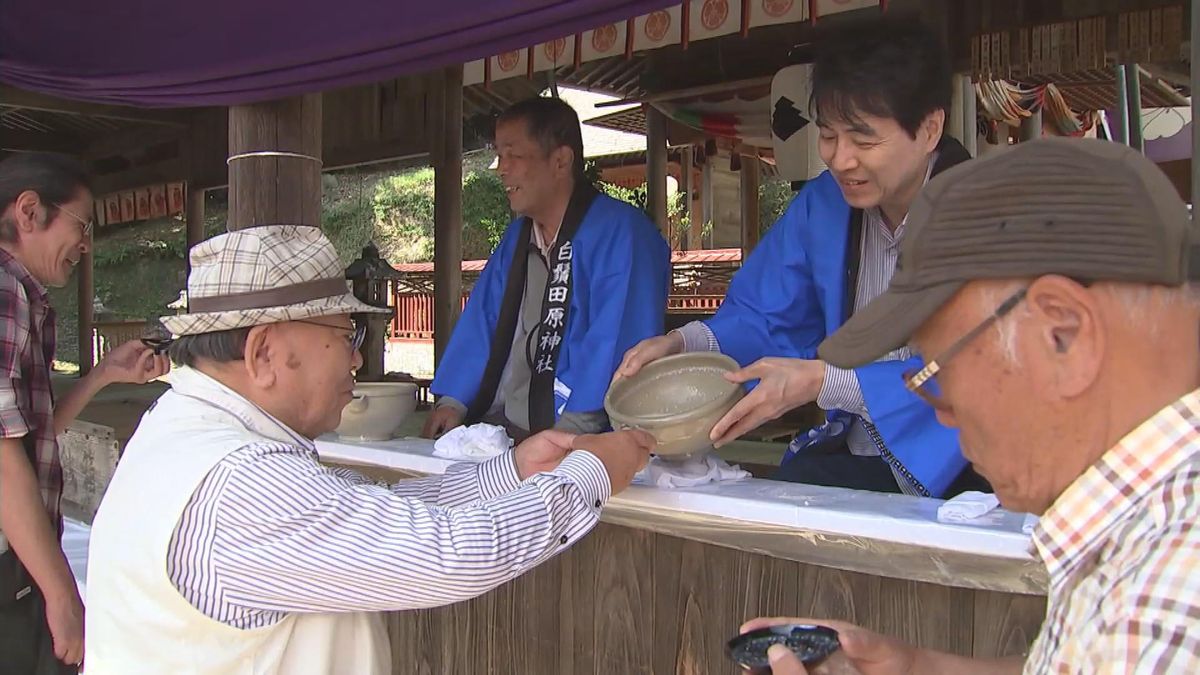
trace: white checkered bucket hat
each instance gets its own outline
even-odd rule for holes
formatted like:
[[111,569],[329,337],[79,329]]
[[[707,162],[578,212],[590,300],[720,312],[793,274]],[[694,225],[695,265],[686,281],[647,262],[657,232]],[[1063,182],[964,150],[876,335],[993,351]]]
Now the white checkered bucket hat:
[[349,313],[386,313],[390,311],[365,304],[351,294],[335,248],[317,227],[290,225],[265,225],[236,231],[214,237],[195,246],[190,253],[191,271],[188,280],[188,313],[161,317],[162,324],[176,337],[214,332],[259,325]]

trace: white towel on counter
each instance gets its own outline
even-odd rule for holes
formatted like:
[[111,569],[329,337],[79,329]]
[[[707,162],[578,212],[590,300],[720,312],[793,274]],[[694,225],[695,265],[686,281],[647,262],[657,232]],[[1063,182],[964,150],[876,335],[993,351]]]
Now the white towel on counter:
[[937,514],[939,522],[966,522],[983,516],[999,506],[999,502],[995,495],[976,491],[968,491],[958,495],[939,506]]
[[705,455],[681,461],[665,461],[659,457],[652,457],[645,468],[635,476],[635,483],[665,488],[693,487],[713,482],[734,481],[749,477],[750,473],[735,465],[730,465],[714,454],[710,453]]
[[435,441],[433,455],[441,458],[459,460],[480,461],[503,454],[513,447],[513,441],[507,435],[503,427],[482,423],[469,426],[460,426],[452,429]]

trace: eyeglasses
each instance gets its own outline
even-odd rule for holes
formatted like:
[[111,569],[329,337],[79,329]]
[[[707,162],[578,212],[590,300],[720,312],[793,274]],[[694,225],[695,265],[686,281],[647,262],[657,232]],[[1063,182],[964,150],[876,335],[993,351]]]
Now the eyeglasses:
[[964,335],[934,359],[928,362],[921,369],[909,369],[902,374],[906,387],[936,409],[944,410],[949,407],[942,398],[935,377],[945,364],[964,349],[971,342],[1001,318],[1011,312],[1026,295],[1028,287],[1019,290],[1002,302],[993,313]]
[[366,332],[366,324],[351,320],[352,326],[350,328],[328,324],[310,320],[296,319],[294,322],[329,328],[349,333],[348,340],[352,351],[356,351],[360,349],[365,340]]
[[90,235],[93,229],[94,221],[89,219],[86,219],[60,204],[54,204],[56,208],[70,216],[81,224],[84,238]]
[[[360,349],[365,340],[366,332],[366,324],[357,322],[352,320],[352,327],[337,326],[310,320],[292,320],[297,323],[301,323],[348,332],[348,342],[352,352]],[[175,340],[171,337],[157,336],[147,336],[140,339],[143,344],[152,350],[155,355],[165,354]]]

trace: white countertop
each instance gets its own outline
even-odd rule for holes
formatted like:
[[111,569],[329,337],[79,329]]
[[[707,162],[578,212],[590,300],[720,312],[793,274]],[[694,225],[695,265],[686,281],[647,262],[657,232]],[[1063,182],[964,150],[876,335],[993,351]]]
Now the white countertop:
[[[801,561],[951,585],[1029,593],[1044,592],[1044,570],[1033,555],[1030,536],[1022,530],[1028,516],[999,509],[969,523],[946,523],[937,521],[938,500],[750,478],[698,487],[670,489],[635,485],[609,500],[601,520]],[[316,442],[322,460],[377,466],[423,474],[441,474],[453,461],[433,456],[433,441],[409,438],[380,442],[353,442],[326,436]]]

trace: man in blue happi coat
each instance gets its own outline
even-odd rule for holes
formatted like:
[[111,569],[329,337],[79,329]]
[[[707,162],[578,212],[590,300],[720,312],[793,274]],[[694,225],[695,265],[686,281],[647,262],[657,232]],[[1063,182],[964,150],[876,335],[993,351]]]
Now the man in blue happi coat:
[[656,227],[639,209],[597,192],[585,175],[580,123],[574,109],[557,98],[533,98],[510,107],[497,119],[495,139],[500,175],[517,218],[509,226],[472,291],[430,388],[440,397],[424,428],[425,437],[435,437],[460,424],[484,421],[504,426],[515,439],[552,427],[580,433],[593,433],[609,427],[603,397],[624,352],[641,340],[662,333],[670,276],[670,250]]
[[719,446],[792,409],[815,401],[827,414],[826,423],[792,441],[776,478],[809,483],[941,497],[971,481],[954,431],[938,424],[933,410],[906,389],[901,375],[918,363],[905,348],[852,371],[829,366],[817,358],[817,346],[855,311],[884,291],[893,272],[909,206],[930,176],[969,158],[964,148],[942,133],[951,96],[951,73],[937,36],[914,20],[888,17],[845,25],[818,43],[813,64],[811,105],[819,130],[818,150],[828,169],[801,190],[734,277],[722,306],[712,318],[643,342],[626,354],[617,377],[632,375],[648,362],[681,351],[718,350],[733,357],[744,367],[730,379],[758,384],[713,430],[712,439]]

